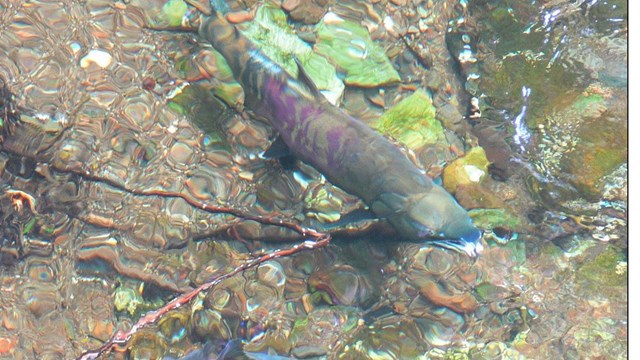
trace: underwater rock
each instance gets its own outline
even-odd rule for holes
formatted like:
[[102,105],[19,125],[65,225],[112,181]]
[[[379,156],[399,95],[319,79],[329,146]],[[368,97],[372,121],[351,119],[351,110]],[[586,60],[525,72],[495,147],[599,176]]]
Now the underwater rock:
[[153,329],[142,329],[142,330],[133,335],[130,342],[129,358],[139,360],[148,359],[160,359],[166,351],[168,346],[163,336]]
[[391,84],[400,81],[400,77],[381,47],[371,40],[368,30],[359,24],[342,18],[331,12],[325,15],[322,22],[317,27],[318,38],[314,48],[315,52],[327,58],[345,73],[344,84],[365,87],[372,87]]
[[335,0],[286,0],[282,2],[282,8],[286,10],[291,18],[296,21],[299,21],[306,24],[315,24],[319,22],[326,13],[331,5],[335,4]]
[[514,230],[518,229],[522,225],[522,220],[518,217],[511,214],[505,209],[475,209],[468,211],[475,225],[480,228],[489,230],[499,226],[507,229]]
[[313,52],[310,46],[299,38],[288,23],[286,14],[274,4],[267,3],[257,9],[255,18],[252,22],[240,25],[241,32],[246,36],[272,60],[282,67],[294,78],[298,78],[298,69],[295,58],[299,60],[305,72],[313,81],[316,86],[331,103],[337,104],[344,90],[344,85],[337,76],[335,68],[323,57]]
[[[489,168],[489,173],[494,177],[500,180],[507,180],[514,172],[518,167],[517,163],[511,160],[515,154],[506,140],[510,135],[501,126],[500,121],[494,123],[484,118],[479,121],[481,122],[472,128],[472,132],[478,139],[479,146],[483,148],[490,163]],[[485,112],[486,117],[489,112]],[[495,114],[496,118],[500,114]]]
[[292,345],[292,353],[297,356],[322,356],[326,354],[338,344],[344,338],[350,336],[358,326],[361,313],[357,308],[336,306],[325,308],[319,308],[315,309],[304,318],[298,318],[294,323],[290,333],[288,341]]
[[374,292],[368,279],[351,266],[347,265],[335,265],[328,269],[314,272],[309,278],[309,287],[313,289],[314,293],[320,295],[325,302],[334,305],[357,306],[364,306],[371,300]]
[[457,186],[455,194],[456,199],[461,206],[466,209],[485,208],[501,208],[505,206],[504,202],[502,200],[494,191],[483,184],[473,183],[469,184],[462,184]]
[[130,5],[144,9],[143,14],[145,22],[150,26],[154,28],[177,28],[182,26],[184,17],[188,14],[189,6],[186,1],[182,0],[132,0]]
[[602,195],[604,189],[600,181],[603,177],[610,174],[619,166],[627,161],[628,151],[627,147],[620,144],[627,144],[627,134],[626,125],[606,118],[600,118],[582,125],[576,135],[580,140],[573,151],[563,157],[560,162],[561,167],[569,174],[569,180],[580,192],[584,196],[589,199],[596,200]]
[[457,188],[462,185],[477,184],[481,183],[488,173],[488,168],[489,164],[484,151],[481,147],[474,147],[468,151],[464,156],[453,161],[444,168],[443,175],[443,185],[448,192],[456,194]]
[[347,359],[419,359],[421,355],[431,347],[427,339],[428,336],[418,322],[403,316],[389,314],[379,318],[373,323],[368,325],[365,330],[358,333],[357,338],[347,343],[342,352]]
[[469,351],[469,357],[472,359],[478,358],[479,359],[502,359],[525,360],[526,357],[513,348],[507,343],[498,341],[491,341],[483,346],[474,348]]
[[612,246],[607,246],[605,250],[598,255],[592,260],[588,261],[578,269],[576,275],[578,280],[583,282],[584,285],[594,289],[602,289],[602,287],[618,287],[627,286],[627,258],[617,249]]
[[387,111],[377,120],[371,126],[376,130],[401,142],[412,150],[417,151],[426,146],[433,146],[447,148],[448,150],[448,145],[442,124],[436,118],[436,112],[431,100],[431,96],[422,90],[417,90],[410,96],[406,98]]

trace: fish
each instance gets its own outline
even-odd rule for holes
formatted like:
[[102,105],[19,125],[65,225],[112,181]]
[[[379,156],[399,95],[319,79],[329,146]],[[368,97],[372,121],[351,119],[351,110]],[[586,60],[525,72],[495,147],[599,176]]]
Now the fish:
[[200,36],[209,42],[225,58],[245,93],[245,105],[258,118],[270,124],[293,155],[314,167],[333,184],[362,199],[376,216],[387,220],[403,240],[415,241],[428,241],[438,246],[476,257],[482,250],[482,232],[475,227],[467,211],[457,203],[454,197],[422,171],[391,141],[362,122],[332,104],[322,95],[297,61],[299,70],[297,78],[292,77],[280,66],[263,53],[256,45],[225,19],[226,5],[220,0],[212,0],[212,14],[202,20],[199,30]]
[[288,360],[293,359],[292,357],[277,355],[266,353],[252,352],[244,351],[242,339],[231,339],[220,352],[216,351],[216,347],[213,341],[207,341],[201,349],[197,349],[178,359],[171,357],[164,357],[163,360],[207,360],[211,359],[222,360]]

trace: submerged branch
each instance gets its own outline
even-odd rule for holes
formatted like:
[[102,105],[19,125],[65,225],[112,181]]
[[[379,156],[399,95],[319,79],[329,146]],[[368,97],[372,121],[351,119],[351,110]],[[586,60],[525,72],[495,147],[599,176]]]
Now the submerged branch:
[[317,233],[318,237],[314,237],[314,240],[308,240],[285,249],[275,250],[252,259],[236,267],[231,271],[221,275],[212,277],[200,286],[189,292],[181,295],[175,298],[160,308],[150,312],[141,317],[128,331],[118,331],[106,342],[99,349],[86,351],[76,359],[81,360],[97,359],[100,356],[109,352],[116,346],[127,344],[134,334],[144,327],[154,324],[165,315],[172,310],[178,309],[189,302],[199,294],[210,289],[214,286],[231,277],[246,270],[256,267],[261,264],[270,260],[292,255],[303,251],[316,249],[324,247],[330,243],[331,237],[329,234]]

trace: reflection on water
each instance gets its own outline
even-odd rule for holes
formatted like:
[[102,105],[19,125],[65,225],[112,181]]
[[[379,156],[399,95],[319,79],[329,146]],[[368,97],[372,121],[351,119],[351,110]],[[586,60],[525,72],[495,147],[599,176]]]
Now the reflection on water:
[[[221,351],[229,340],[238,339],[251,356],[280,354],[302,358],[623,358],[627,350],[627,4],[622,1],[521,2],[517,1],[286,1],[256,13],[231,0],[232,21],[285,62],[297,51],[317,56],[302,63],[315,81],[324,81],[342,108],[390,137],[431,175],[439,178],[484,231],[484,252],[477,260],[426,244],[399,242],[384,221],[372,219],[359,199],[328,183],[315,169],[292,158],[276,159],[261,156],[276,136],[266,122],[253,118],[243,105],[245,95],[221,57],[195,31],[201,11],[208,11],[206,2],[173,0],[58,2],[0,1],[0,128],[0,238],[2,296],[0,332],[0,358],[72,358],[103,343],[117,330],[128,329],[139,317],[181,293],[242,262],[250,252],[284,247],[300,239],[295,232],[197,208],[184,199],[237,209],[256,215],[284,218],[333,233],[336,238],[329,248],[267,262],[227,281],[133,336],[126,350],[132,358],[177,358],[208,345],[194,357]],[[347,40],[358,52],[341,49]],[[318,66],[334,68],[335,74],[317,70]]]

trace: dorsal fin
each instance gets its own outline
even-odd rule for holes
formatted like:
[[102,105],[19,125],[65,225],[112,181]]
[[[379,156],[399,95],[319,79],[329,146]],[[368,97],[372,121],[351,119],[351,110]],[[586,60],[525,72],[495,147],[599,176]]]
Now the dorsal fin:
[[322,95],[313,81],[308,75],[305,71],[300,60],[294,55],[292,55],[293,58],[297,65],[298,71],[298,80],[302,81],[307,87],[311,92],[313,95],[318,96],[322,96]]
[[268,149],[263,152],[261,156],[264,158],[275,158],[277,159],[293,155],[290,150],[282,138],[279,135],[272,143]]

